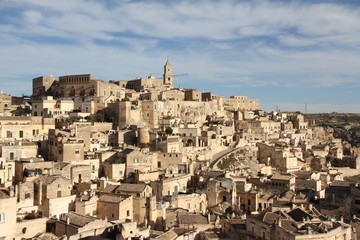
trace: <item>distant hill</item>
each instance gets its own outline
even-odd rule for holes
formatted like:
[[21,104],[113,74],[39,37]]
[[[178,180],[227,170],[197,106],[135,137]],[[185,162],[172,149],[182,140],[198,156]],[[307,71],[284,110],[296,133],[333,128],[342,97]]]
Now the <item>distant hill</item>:
[[305,120],[315,120],[317,125],[326,127],[330,127],[334,129],[334,136],[348,142],[355,147],[360,147],[360,114],[342,113],[326,113],[322,114],[305,114]]

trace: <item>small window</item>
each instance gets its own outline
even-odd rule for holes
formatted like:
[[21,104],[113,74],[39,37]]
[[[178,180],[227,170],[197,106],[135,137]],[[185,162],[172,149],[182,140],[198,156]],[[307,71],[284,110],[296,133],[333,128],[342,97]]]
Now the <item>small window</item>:
[[80,150],[75,150],[75,154],[80,154]]
[[31,198],[31,194],[30,193],[26,193],[25,195],[25,199],[27,199]]
[[127,210],[126,214],[128,218],[130,215],[130,210]]
[[9,156],[10,160],[14,160],[14,152],[10,152]]
[[0,223],[5,222],[5,213],[0,213]]
[[11,131],[7,131],[7,138],[11,138],[12,136],[12,132]]
[[23,138],[23,131],[21,129],[19,132],[19,137],[22,138]]

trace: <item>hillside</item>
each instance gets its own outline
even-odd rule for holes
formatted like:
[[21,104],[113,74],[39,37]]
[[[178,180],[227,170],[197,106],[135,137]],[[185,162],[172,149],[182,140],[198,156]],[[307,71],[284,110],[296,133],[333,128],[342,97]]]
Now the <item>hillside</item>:
[[334,136],[348,142],[355,147],[360,147],[360,114],[353,114],[345,113],[347,114],[337,113],[331,113],[327,114],[306,114],[305,117],[306,120],[315,120],[317,125],[326,127],[330,127],[334,129]]

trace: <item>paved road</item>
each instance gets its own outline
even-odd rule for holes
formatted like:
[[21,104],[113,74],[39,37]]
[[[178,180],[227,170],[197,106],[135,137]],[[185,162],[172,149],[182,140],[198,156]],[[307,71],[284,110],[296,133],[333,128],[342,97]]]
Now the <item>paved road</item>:
[[238,147],[236,147],[235,148],[236,144],[233,146],[229,147],[229,148],[219,152],[219,153],[214,154],[211,162],[209,166],[212,170],[213,169],[221,158],[230,153],[239,150],[237,149],[241,149]]

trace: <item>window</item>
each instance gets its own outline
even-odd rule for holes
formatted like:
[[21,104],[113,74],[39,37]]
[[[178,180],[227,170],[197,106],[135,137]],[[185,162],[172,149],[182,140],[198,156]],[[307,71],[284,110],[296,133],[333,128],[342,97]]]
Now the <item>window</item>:
[[5,222],[5,213],[0,213],[0,223]]
[[9,156],[10,160],[14,160],[14,152],[10,152]]
[[7,138],[11,138],[12,136],[12,132],[11,131],[7,131]]
[[128,209],[126,213],[127,217],[131,216],[130,215],[130,211]]
[[187,209],[190,209],[191,205],[190,203],[187,203]]
[[25,199],[27,199],[31,198],[31,194],[30,193],[26,193],[25,195]]
[[80,150],[78,148],[76,151],[75,149],[75,154],[80,154]]
[[97,211],[95,209],[92,213],[93,217],[95,215],[97,215]]
[[139,159],[133,159],[133,163],[139,163]]

